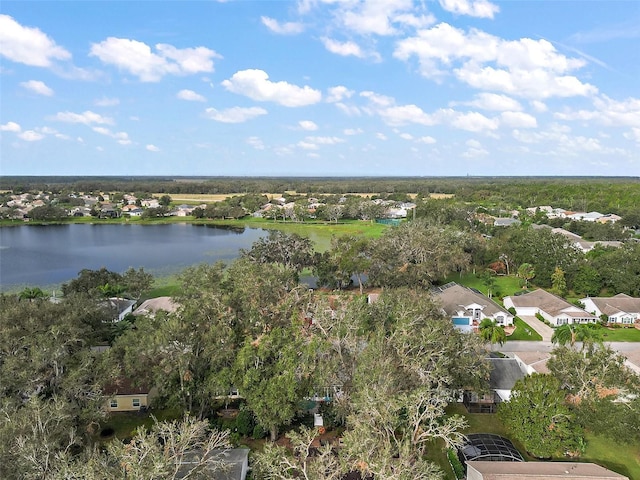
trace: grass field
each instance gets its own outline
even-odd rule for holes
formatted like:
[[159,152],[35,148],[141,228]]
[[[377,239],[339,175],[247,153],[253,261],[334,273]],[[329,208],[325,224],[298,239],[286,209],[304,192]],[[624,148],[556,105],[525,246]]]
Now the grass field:
[[514,322],[516,329],[511,335],[507,337],[507,341],[542,341],[542,337],[531,327],[528,324],[518,317],[515,317]]
[[[519,278],[512,275],[508,276],[504,275],[495,276],[495,285],[492,290],[493,299],[499,303],[502,297],[512,295],[517,292],[522,290]],[[466,273],[462,274],[454,274],[446,278],[446,282],[455,282],[461,285],[476,289],[486,295],[488,293],[487,288],[483,283],[482,279],[476,274],[472,273]]]
[[603,340],[606,342],[640,342],[640,330],[633,328],[617,328],[615,329],[603,328]]

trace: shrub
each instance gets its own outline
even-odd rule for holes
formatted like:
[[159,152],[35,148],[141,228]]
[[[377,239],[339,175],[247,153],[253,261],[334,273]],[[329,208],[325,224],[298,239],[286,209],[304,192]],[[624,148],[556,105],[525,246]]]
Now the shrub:
[[463,465],[460,461],[457,455],[455,450],[451,448],[447,450],[447,457],[457,479],[461,480],[465,478],[465,470]]
[[263,438],[267,435],[267,431],[260,424],[256,424],[254,428],[253,427],[252,437],[253,439],[258,440]]
[[514,307],[510,307],[508,310],[509,313],[515,316],[516,316],[517,313],[515,308]]
[[238,432],[241,436],[245,437],[249,436],[252,432],[254,428],[254,421],[252,413],[248,410],[243,408],[239,412],[235,420],[235,426]]

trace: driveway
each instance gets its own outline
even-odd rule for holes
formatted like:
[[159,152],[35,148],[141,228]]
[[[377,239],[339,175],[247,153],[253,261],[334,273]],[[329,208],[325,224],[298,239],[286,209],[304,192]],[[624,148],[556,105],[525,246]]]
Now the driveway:
[[553,328],[547,325],[538,319],[534,316],[521,316],[520,318],[541,335],[544,342],[550,342],[553,335]]

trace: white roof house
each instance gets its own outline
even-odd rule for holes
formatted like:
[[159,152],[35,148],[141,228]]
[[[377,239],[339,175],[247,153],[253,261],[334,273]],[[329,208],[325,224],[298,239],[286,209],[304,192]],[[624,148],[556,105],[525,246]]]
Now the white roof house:
[[505,297],[503,301],[505,308],[514,308],[518,316],[534,316],[539,314],[554,327],[565,324],[588,323],[596,323],[598,319],[595,315],[589,313],[581,308],[571,304],[565,300],[541,289],[521,295]]
[[443,310],[452,320],[455,327],[463,331],[469,332],[477,328],[480,322],[487,318],[493,320],[499,325],[506,326],[513,325],[514,316],[498,304],[478,291],[457,284],[453,282],[435,289],[432,292],[436,298],[440,300]]
[[625,324],[630,325],[640,321],[640,298],[635,298],[625,294],[618,294],[612,297],[587,297],[580,300],[585,306],[585,310],[590,312],[599,317],[606,315],[609,323]]

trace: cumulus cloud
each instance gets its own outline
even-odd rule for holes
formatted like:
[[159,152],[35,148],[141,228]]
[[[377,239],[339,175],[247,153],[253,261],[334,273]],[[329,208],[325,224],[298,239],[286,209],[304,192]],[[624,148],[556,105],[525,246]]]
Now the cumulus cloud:
[[318,129],[318,125],[314,122],[309,120],[303,120],[299,122],[299,126],[304,130],[310,131],[314,131]]
[[304,139],[307,141],[315,144],[328,145],[333,145],[346,142],[345,140],[338,137],[332,136],[309,136]]
[[304,25],[300,23],[294,22],[287,22],[281,23],[274,19],[266,16],[262,16],[261,21],[268,29],[274,33],[282,35],[294,35],[304,32]]
[[491,93],[481,93],[476,95],[474,100],[469,102],[461,103],[459,104],[475,107],[483,110],[498,111],[521,111],[522,107],[519,102],[509,96]]
[[197,101],[202,102],[206,101],[205,97],[191,90],[185,89],[178,91],[176,97],[179,99],[190,101]]
[[67,60],[71,59],[71,55],[67,50],[62,47],[57,45],[50,37],[37,28],[27,27],[23,26],[14,20],[11,16],[5,15],[0,15],[0,46],[1,44],[0,54],[10,60],[15,62],[38,67],[50,67],[55,60]]
[[335,86],[337,87],[332,87],[328,89],[328,94],[325,100],[330,103],[340,102],[344,99],[352,97],[354,91],[349,89],[344,86]]
[[499,120],[489,118],[477,112],[468,112],[464,113],[448,110],[444,110],[439,112],[449,119],[451,125],[456,128],[473,132],[479,132],[487,130],[496,130],[499,126]]
[[159,152],[160,150],[161,149],[152,144],[147,144],[145,148],[146,148],[146,150],[153,152]]
[[380,140],[385,141],[389,138],[383,133],[378,132],[377,134],[376,132],[376,138]]
[[69,123],[79,123],[87,125],[94,124],[104,124],[111,125],[114,123],[113,119],[101,115],[91,111],[86,111],[82,113],[77,113],[67,111],[67,112],[58,112],[53,119],[56,120]]
[[343,132],[344,135],[351,136],[358,135],[364,133],[364,131],[360,128],[355,129],[351,128],[347,129],[344,129]]
[[18,137],[24,140],[29,142],[38,141],[42,140],[45,136],[45,135],[39,132],[32,130],[28,130],[18,134]]
[[513,112],[507,111],[501,113],[500,118],[501,124],[513,128],[537,128],[537,119],[533,116],[529,114],[522,112]]
[[359,45],[352,41],[341,42],[328,38],[324,37],[321,39],[326,49],[332,53],[343,56],[353,56],[361,58],[365,56],[362,50]]
[[105,127],[92,127],[92,130],[98,133],[112,138],[116,140],[119,144],[124,145],[128,145],[132,143],[127,133],[125,132],[113,132],[109,129]]
[[422,136],[416,140],[417,142],[427,144],[432,144],[436,143],[436,139],[430,136]]
[[21,131],[21,127],[18,123],[10,121],[3,125],[0,125],[0,131],[5,131],[9,132],[18,133]]
[[445,23],[441,23],[431,28],[420,30],[416,35],[397,42],[393,56],[406,62],[416,56],[423,76],[430,78],[438,78],[449,73],[449,69],[461,81],[477,89],[497,91],[535,99],[554,97],[584,96],[598,93],[595,86],[582,82],[576,77],[569,74],[585,65],[586,61],[581,58],[570,58],[558,52],[551,43],[543,39],[535,40],[527,38],[516,40],[505,40],[477,29],[470,29],[468,32]]
[[445,10],[458,15],[466,15],[483,18],[494,18],[494,15],[499,12],[499,7],[496,5],[486,0],[439,0],[441,7]]
[[418,106],[411,104],[412,105],[393,106],[380,109],[378,112],[381,117],[387,124],[396,126],[414,123],[429,126],[433,125],[437,122],[433,117],[425,112]]
[[633,127],[630,131],[623,134],[625,138],[640,143],[640,127]]
[[98,99],[94,101],[94,105],[102,107],[107,107],[119,105],[120,101],[119,99],[115,98],[102,97],[101,99]]
[[623,126],[640,127],[640,99],[636,98],[630,98],[620,101],[614,100],[605,95],[593,99],[594,110],[566,110],[562,112],[557,112],[554,114],[555,118],[563,120],[580,121],[595,121],[601,124],[609,126]]
[[254,149],[259,150],[264,150],[265,148],[263,141],[258,137],[256,136],[252,136],[248,138],[247,137],[246,143],[253,147]]
[[205,113],[206,117],[213,120],[224,123],[242,123],[266,114],[269,113],[265,109],[258,107],[233,107],[223,110],[218,110],[214,108],[206,108]]
[[180,49],[168,44],[155,44],[155,52],[145,43],[135,40],[114,37],[110,37],[101,42],[92,44],[89,55],[99,58],[103,63],[112,65],[137,77],[143,82],[156,82],[166,75],[186,75],[204,72],[212,72],[214,68],[213,58],[222,58],[214,51],[205,47],[200,47]]
[[48,96],[52,96],[55,92],[43,82],[35,80],[31,80],[29,81],[21,82],[20,85],[24,88],[30,91],[39,95]]
[[246,96],[257,101],[271,101],[287,107],[298,107],[310,105],[320,102],[322,97],[321,92],[308,86],[301,87],[283,81],[273,82],[269,80],[269,76],[265,71],[256,69],[237,71],[231,78],[222,82],[222,85],[229,91]]

